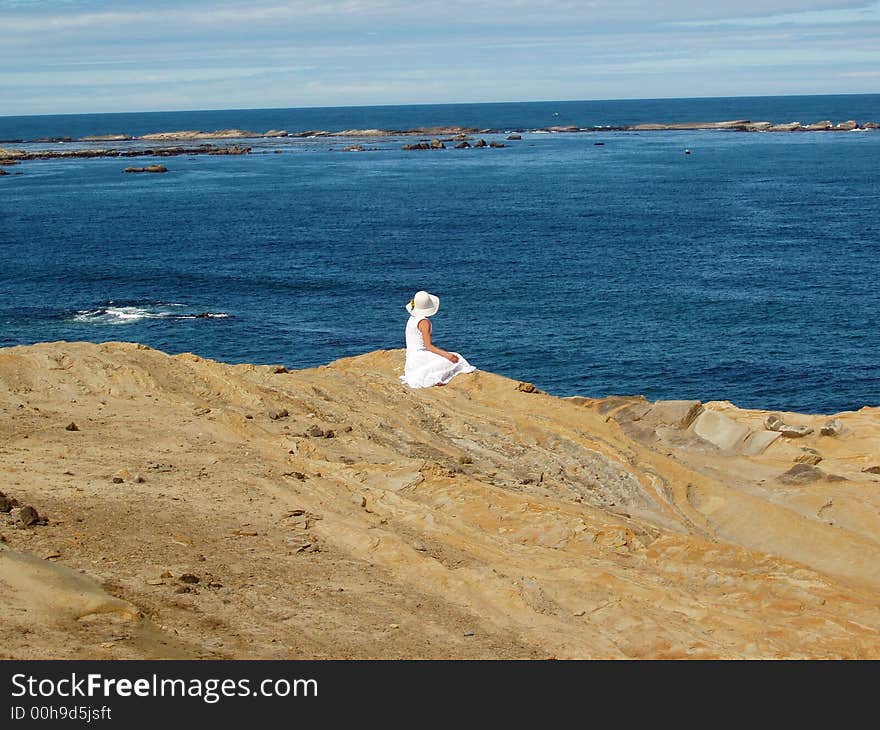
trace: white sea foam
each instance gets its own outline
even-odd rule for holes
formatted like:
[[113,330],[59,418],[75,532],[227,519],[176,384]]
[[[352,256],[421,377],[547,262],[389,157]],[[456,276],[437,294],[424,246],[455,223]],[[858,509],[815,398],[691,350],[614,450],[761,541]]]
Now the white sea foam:
[[152,305],[134,305],[122,306],[111,302],[105,307],[77,311],[71,318],[75,321],[89,324],[108,325],[120,325],[131,324],[147,320],[164,320],[228,318],[230,314],[223,312],[212,312],[202,311],[180,312],[179,310],[188,306],[184,304],[174,303],[163,303]]
[[173,315],[173,319],[202,319],[206,318],[210,319],[221,318],[228,318],[230,315],[226,313],[203,312],[198,314],[191,314]]
[[107,306],[109,307],[90,310],[78,311],[72,318],[76,321],[97,324],[129,324],[146,319],[161,318],[169,315],[165,313],[150,310],[142,307],[130,306]]

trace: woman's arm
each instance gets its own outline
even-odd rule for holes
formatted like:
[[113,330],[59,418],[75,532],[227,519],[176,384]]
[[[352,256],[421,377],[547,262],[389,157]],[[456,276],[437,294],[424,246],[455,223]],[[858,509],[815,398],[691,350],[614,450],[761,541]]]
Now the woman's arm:
[[426,318],[418,322],[418,327],[423,336],[426,349],[447,359],[453,363],[457,363],[459,359],[457,355],[446,351],[433,345],[431,338],[431,322]]

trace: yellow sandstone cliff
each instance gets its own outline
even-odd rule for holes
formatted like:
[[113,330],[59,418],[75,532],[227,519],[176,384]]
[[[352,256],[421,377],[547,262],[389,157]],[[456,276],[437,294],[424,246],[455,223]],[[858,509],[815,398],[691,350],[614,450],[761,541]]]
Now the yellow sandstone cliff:
[[311,370],[288,372],[277,366],[225,365],[188,354],[172,356],[135,344],[52,343],[0,350],[0,509],[0,658],[226,657],[231,658],[703,658],[880,657],[880,407],[822,417],[743,410],[724,402],[649,402],[639,398],[558,398],[486,371],[458,377],[448,387],[411,391],[399,385],[403,351],[378,351]]

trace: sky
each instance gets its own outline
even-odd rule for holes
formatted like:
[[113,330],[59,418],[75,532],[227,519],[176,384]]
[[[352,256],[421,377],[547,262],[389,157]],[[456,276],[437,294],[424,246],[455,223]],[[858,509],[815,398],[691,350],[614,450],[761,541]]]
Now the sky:
[[509,101],[860,93],[880,93],[880,0],[595,0],[584,2],[560,0],[423,1],[385,0],[234,0],[220,1],[0,0],[0,115]]

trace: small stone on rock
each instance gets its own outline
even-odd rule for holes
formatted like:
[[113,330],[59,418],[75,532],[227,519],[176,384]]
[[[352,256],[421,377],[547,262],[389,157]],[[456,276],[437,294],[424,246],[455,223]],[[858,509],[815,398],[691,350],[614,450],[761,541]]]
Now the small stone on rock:
[[813,465],[798,463],[793,466],[787,471],[779,477],[780,481],[787,484],[795,484],[800,485],[812,483],[825,477],[825,473],[817,467]]
[[27,527],[38,524],[45,524],[45,518],[41,518],[39,514],[35,508],[29,505],[19,508],[15,518],[18,525],[25,527]]
[[15,498],[7,496],[2,492],[0,492],[0,513],[8,513],[13,508],[18,506],[19,502]]
[[838,436],[842,431],[842,422],[838,419],[832,419],[822,426],[820,433],[824,436]]
[[809,435],[813,433],[813,428],[806,426],[797,426],[783,425],[779,430],[783,437],[798,438]]
[[65,428],[65,430],[72,432],[78,431],[80,430],[76,423],[74,422],[70,422]]
[[780,431],[783,426],[784,426],[784,422],[781,417],[775,414],[769,414],[765,420],[765,429],[772,431]]
[[185,583],[192,584],[196,584],[200,582],[200,577],[191,573],[184,573],[179,577],[179,581]]

